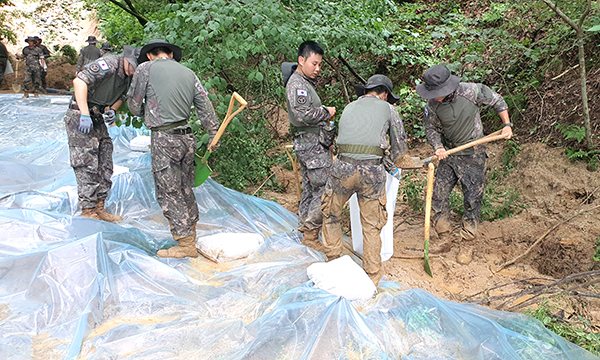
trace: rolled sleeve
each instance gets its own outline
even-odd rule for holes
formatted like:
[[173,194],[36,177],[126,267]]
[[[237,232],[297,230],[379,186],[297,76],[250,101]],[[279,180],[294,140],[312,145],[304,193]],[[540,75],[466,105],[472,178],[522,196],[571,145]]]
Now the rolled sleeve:
[[483,84],[477,84],[477,92],[476,103],[479,105],[484,105],[491,106],[499,113],[503,111],[509,109],[507,104],[501,95],[494,91],[489,87]]

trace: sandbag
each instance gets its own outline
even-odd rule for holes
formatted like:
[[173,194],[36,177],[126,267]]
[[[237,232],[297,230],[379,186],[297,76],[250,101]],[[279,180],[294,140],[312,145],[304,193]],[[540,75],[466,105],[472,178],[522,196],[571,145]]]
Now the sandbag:
[[[380,237],[381,237],[382,245],[380,254],[383,262],[390,259],[394,252],[393,247],[394,242],[393,235],[393,218],[399,185],[399,180],[387,173],[386,182],[386,191],[387,201],[386,208],[388,216],[388,220],[386,224],[382,229]],[[355,251],[361,255],[363,254],[363,238],[362,227],[360,219],[360,209],[358,203],[357,195],[353,194],[349,201],[353,247]]]
[[332,294],[343,297],[351,301],[367,301],[375,295],[377,290],[374,284],[363,269],[350,258],[347,254],[337,259],[326,263],[313,263],[307,269],[307,275],[317,288],[324,290]]
[[149,136],[141,135],[134,138],[130,141],[130,149],[133,151],[137,151],[146,152],[150,151],[151,137]]
[[211,260],[218,262],[226,262],[244,258],[250,255],[264,243],[264,237],[256,233],[218,233],[212,235],[201,237],[196,240],[196,247],[201,254]]

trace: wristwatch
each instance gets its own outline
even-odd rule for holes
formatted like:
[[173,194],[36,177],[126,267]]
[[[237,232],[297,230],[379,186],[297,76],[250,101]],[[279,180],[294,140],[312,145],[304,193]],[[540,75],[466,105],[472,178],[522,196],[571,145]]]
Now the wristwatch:
[[506,124],[505,122],[504,127],[511,127],[512,128],[513,127],[513,123],[511,122],[507,123]]

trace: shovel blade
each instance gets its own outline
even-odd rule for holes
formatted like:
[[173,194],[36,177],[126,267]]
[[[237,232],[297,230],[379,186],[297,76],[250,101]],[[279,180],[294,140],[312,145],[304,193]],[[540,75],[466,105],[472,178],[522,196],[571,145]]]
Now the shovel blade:
[[200,158],[196,158],[195,163],[196,163],[195,168],[195,176],[194,187],[200,186],[202,184],[208,179],[212,170],[209,166],[207,162],[210,152],[207,151],[204,157]]
[[22,92],[21,91],[21,84],[17,83],[13,83],[12,86],[13,91],[16,93]]
[[429,237],[424,243],[424,260],[425,260],[424,264],[424,268],[427,274],[433,278],[432,272],[429,261]]

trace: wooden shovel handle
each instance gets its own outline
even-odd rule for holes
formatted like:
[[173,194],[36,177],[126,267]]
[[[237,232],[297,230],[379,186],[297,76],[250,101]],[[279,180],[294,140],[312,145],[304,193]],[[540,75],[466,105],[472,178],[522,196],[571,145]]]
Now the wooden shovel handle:
[[427,178],[426,198],[425,207],[425,226],[424,230],[425,234],[425,240],[429,239],[430,231],[431,208],[432,198],[434,179],[434,166],[431,162],[428,167]]
[[[501,134],[503,130],[500,130],[495,132],[477,140],[468,143],[446,151],[446,154],[449,155],[453,154],[472,147],[478,145],[503,139],[506,139],[506,135]],[[425,160],[425,162],[429,162],[438,159],[437,155],[435,155]]]
[[[246,100],[241,97],[237,92],[234,92],[230,100],[227,113],[224,120],[219,128],[217,133],[208,147],[208,151],[212,153],[212,149],[218,142],[220,138],[224,132],[227,126],[232,119],[247,106]],[[239,102],[241,106],[232,114],[232,112],[235,100]]]

